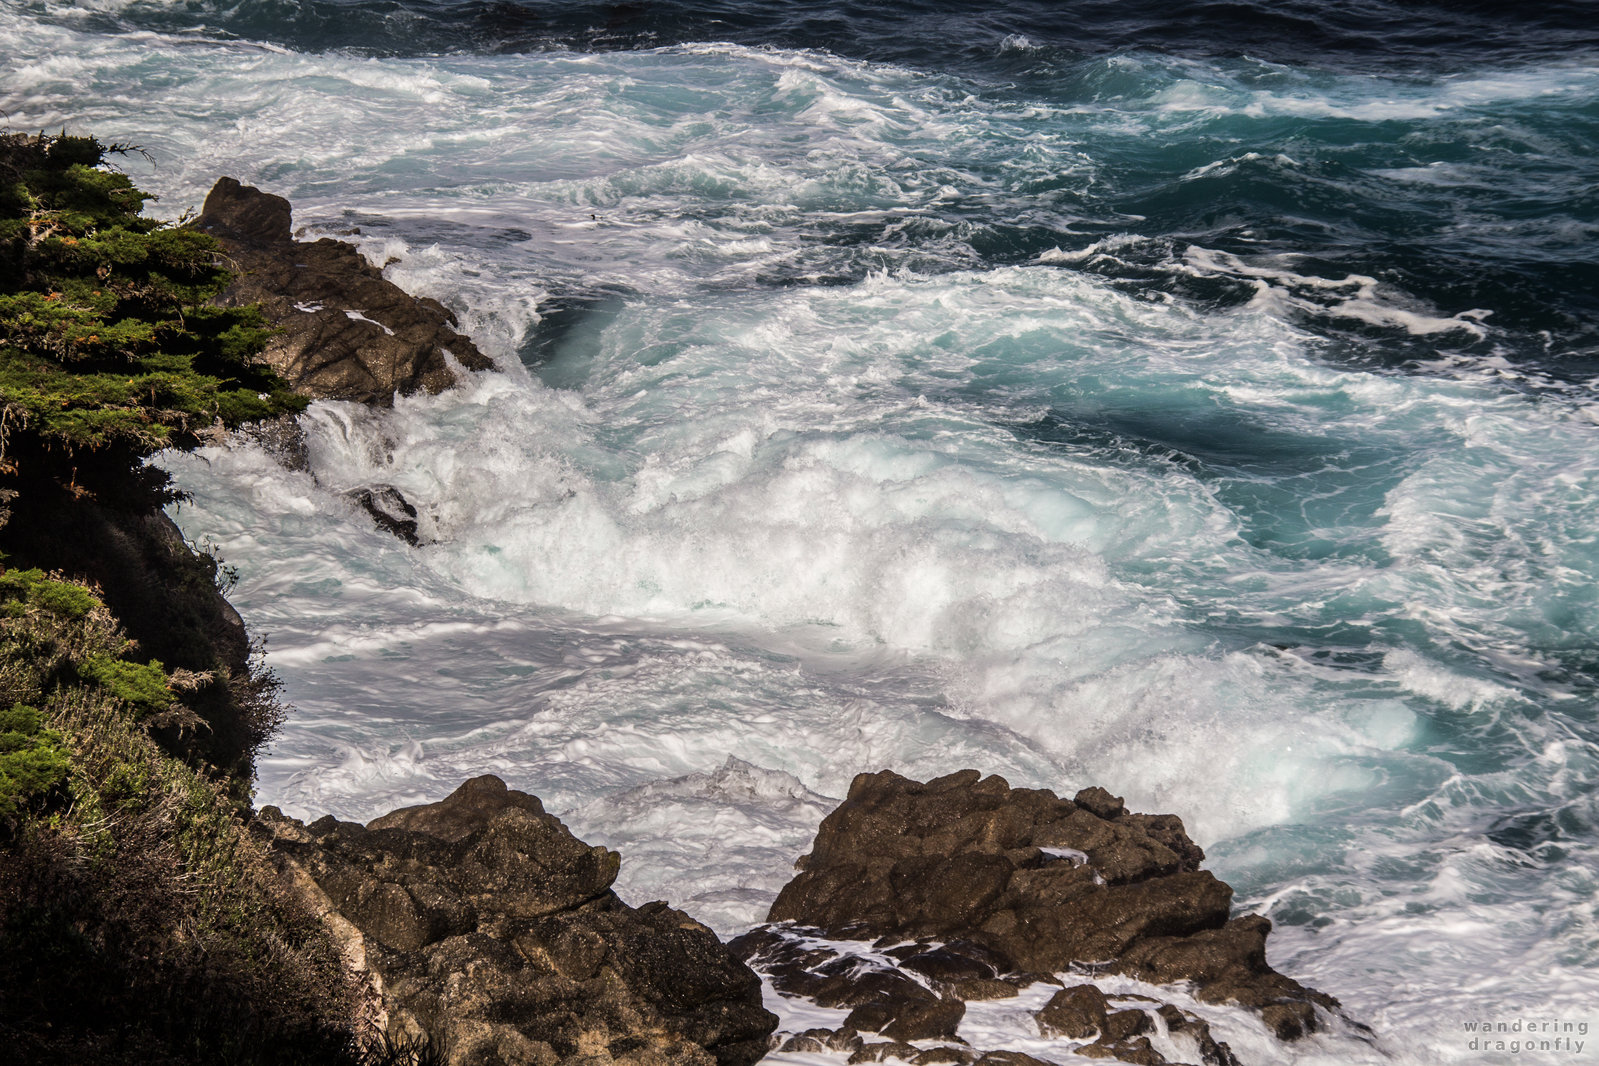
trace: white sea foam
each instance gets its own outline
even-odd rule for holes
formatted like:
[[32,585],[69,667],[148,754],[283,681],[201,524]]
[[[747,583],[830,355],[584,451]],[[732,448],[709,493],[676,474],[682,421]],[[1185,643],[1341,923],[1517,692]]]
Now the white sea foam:
[[[853,773],[886,767],[925,777],[967,765],[1064,792],[1104,783],[1137,809],[1178,811],[1246,902],[1277,919],[1273,962],[1344,999],[1396,1062],[1468,1060],[1454,1015],[1585,1011],[1594,994],[1593,824],[1590,648],[1599,632],[1592,411],[1503,388],[1514,367],[1458,357],[1408,377],[1339,367],[1299,322],[1339,316],[1443,345],[1475,342],[1494,320],[1425,308],[1366,275],[1321,279],[1294,261],[1173,247],[1108,213],[1087,246],[992,270],[973,252],[974,212],[1075,233],[1078,207],[1046,208],[1034,187],[1092,190],[1114,179],[1101,146],[1211,133],[1252,117],[1425,124],[1592,93],[1592,71],[1565,67],[1426,83],[1278,71],[1268,90],[1219,68],[1156,56],[1109,57],[1097,98],[1004,100],[967,81],[810,52],[709,45],[631,53],[361,60],[224,41],[82,31],[0,4],[1,105],[19,129],[68,123],[153,149],[158,166],[128,165],[175,217],[224,172],[290,196],[309,237],[347,231],[393,279],[449,303],[503,370],[383,412],[319,402],[304,417],[314,476],[287,471],[246,443],[163,460],[192,495],[177,520],[241,570],[236,599],[298,708],[261,764],[260,798],[299,814],[367,818],[490,771],[538,794],[587,839],[623,850],[622,895],[669,898],[730,934],[760,915]],[[1218,312],[1075,272],[1120,258],[1258,286],[1254,304]],[[413,551],[374,527],[345,493],[382,484],[415,503],[427,546]],[[1171,174],[1204,182],[1239,167],[1295,170],[1304,154],[1206,148]],[[1235,1049],[1263,1062],[1283,1055],[1245,1014],[1207,1008]],[[578,318],[528,374],[516,357],[554,312]],[[1364,1044],[1310,1042],[1294,1061],[1362,1061]],[[983,1007],[970,1024],[1009,1031]]]
[[[1476,542],[1396,522],[1410,479],[1374,496],[1366,518],[1409,530],[1400,570],[1344,561],[1284,567],[1257,553],[1212,489],[1174,470],[1110,465],[1092,448],[1018,450],[994,420],[1024,419],[1052,374],[1122,373],[1180,396],[1232,397],[1284,426],[1328,431],[1330,410],[1368,441],[1428,433],[1534,449],[1527,427],[1552,440],[1566,432],[1525,401],[1492,399],[1470,380],[1364,379],[1289,354],[1295,339],[1267,317],[1204,317],[1127,299],[1070,275],[1022,270],[934,279],[877,277],[854,291],[719,297],[692,320],[641,304],[615,318],[601,336],[583,393],[546,389],[516,372],[481,375],[443,397],[402,399],[390,414],[319,403],[305,420],[319,486],[275,468],[247,446],[174,462],[198,498],[184,522],[222,545],[256,552],[238,598],[272,642],[301,710],[263,767],[262,795],[304,815],[328,809],[357,818],[438,794],[466,774],[491,771],[540,794],[588,838],[623,848],[625,896],[673,898],[729,934],[760,915],[821,815],[855,772],[886,766],[926,776],[968,763],[1057,789],[1104,782],[1142,809],[1179,811],[1207,844],[1381,795],[1466,816],[1481,799],[1426,791],[1439,777],[1413,753],[1417,707],[1476,713],[1510,700],[1505,684],[1396,648],[1372,679],[1247,648],[1221,653],[1195,637],[1183,598],[1198,594],[1205,564],[1230,569],[1227,610],[1307,626],[1358,581],[1374,599],[1470,596],[1469,580],[1431,564],[1436,551],[1468,559]],[[1430,956],[1463,966],[1474,952],[1429,948],[1430,937],[1467,937],[1500,908],[1440,893],[1438,925],[1364,903],[1369,887],[1350,902],[1316,889],[1317,911],[1353,916],[1310,938],[1290,928],[1291,963],[1398,1030],[1428,1012],[1437,985],[1366,1001],[1340,968],[1380,937],[1396,978]],[[982,351],[998,343],[1055,352],[1033,362],[1010,411],[928,388],[950,372],[988,373]],[[336,492],[376,482],[401,487],[437,544],[413,553],[372,529]],[[1499,877],[1497,864],[1450,869],[1426,850],[1462,832],[1429,822],[1394,852],[1440,887]],[[1419,618],[1440,633],[1517,655],[1477,616],[1437,610]],[[1523,484],[1557,510],[1589,498],[1583,474],[1571,469]],[[1094,337],[1130,330],[1143,338],[1136,357]],[[1492,938],[1533,965],[1540,938]],[[1327,698],[1350,684],[1375,690],[1342,707]],[[1454,477],[1494,477],[1494,467],[1457,463]],[[401,704],[383,697],[407,677]],[[1223,857],[1247,877],[1253,861]]]
[[[1059,983],[1035,982],[1007,999],[969,1001],[957,1031],[958,1038],[979,1054],[992,1051],[1016,1051],[1048,1062],[1071,1066],[1097,1057],[1080,1051],[1090,1042],[1042,1033],[1035,1014],[1064,986],[1092,985],[1102,990],[1111,1009],[1149,1010],[1153,1003],[1168,1003],[1207,1022],[1213,1037],[1226,1043],[1241,1062],[1283,1061],[1284,1049],[1256,1016],[1196,1000],[1188,988],[1154,985],[1127,977],[1063,973],[1055,975]],[[1294,1046],[1292,1061],[1307,1066],[1351,1066],[1409,1060],[1398,1043],[1385,1042],[1329,1016],[1324,1031]],[[820,1007],[807,999],[780,995],[762,975],[766,1005],[780,1017],[779,1031],[791,1034],[814,1028],[840,1029],[847,1011]],[[797,947],[829,952],[851,960],[862,970],[896,969],[896,960],[866,942],[832,939],[791,929],[786,934]],[[1196,1040],[1185,1034],[1171,1032],[1159,1018],[1147,1036],[1155,1050],[1173,1061],[1200,1061]],[[848,1060],[847,1052],[780,1052],[763,1061],[835,1066]],[[933,1039],[912,1042],[918,1047],[933,1048],[946,1042]],[[907,977],[925,983],[925,978],[913,971],[898,970]]]

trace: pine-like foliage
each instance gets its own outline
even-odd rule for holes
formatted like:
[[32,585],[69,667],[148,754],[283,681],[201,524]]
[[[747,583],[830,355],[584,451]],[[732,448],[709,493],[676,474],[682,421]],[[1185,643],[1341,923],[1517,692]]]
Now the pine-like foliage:
[[303,409],[305,401],[257,359],[272,331],[256,309],[208,306],[230,278],[217,263],[217,243],[208,235],[141,216],[142,205],[152,197],[104,164],[108,154],[126,149],[64,134],[60,136],[0,135],[0,479],[20,484],[42,478],[123,503],[158,503],[172,497],[164,473],[143,466],[144,458],[165,447],[193,448],[207,431]]

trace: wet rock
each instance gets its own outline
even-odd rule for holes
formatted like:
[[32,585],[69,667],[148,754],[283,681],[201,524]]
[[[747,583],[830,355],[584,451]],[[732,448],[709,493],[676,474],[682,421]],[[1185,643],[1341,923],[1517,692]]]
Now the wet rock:
[[425,1035],[450,1066],[564,1062],[748,1066],[764,1054],[777,1019],[761,1007],[760,981],[701,924],[661,902],[632,909],[610,891],[621,862],[616,853],[580,842],[532,796],[509,789],[495,777],[471,780],[442,802],[395,811],[365,826],[324,818],[305,826],[268,807],[256,820],[292,890],[322,903],[313,909],[342,924],[345,954],[381,998],[383,1026],[391,1041]]
[[1139,1037],[1105,1044],[1097,1043],[1078,1048],[1077,1054],[1092,1058],[1113,1059],[1138,1066],[1168,1066],[1169,1061],[1155,1049],[1147,1037]]
[[959,999],[908,995],[902,991],[900,995],[888,995],[879,1000],[857,1006],[845,1019],[845,1025],[858,1030],[869,1030],[897,1040],[953,1039],[965,1012],[965,1004]]
[[[1128,813],[1122,800],[1099,788],[1085,789],[1069,802],[1046,790],[1012,789],[1003,779],[967,770],[921,784],[888,771],[857,776],[846,801],[823,821],[812,850],[771,908],[769,922],[792,922],[837,939],[938,940],[943,946],[906,953],[890,947],[902,964],[954,994],[961,981],[995,980],[1020,971],[1061,972],[1080,964],[1157,983],[1192,982],[1200,999],[1254,1008],[1284,1040],[1315,1031],[1318,1007],[1335,1009],[1336,1001],[1272,970],[1265,961],[1266,918],[1230,919],[1232,889],[1199,867],[1204,857],[1175,816]],[[780,949],[744,942],[745,957],[789,971],[788,982],[800,993],[816,976],[793,958],[779,963]],[[1144,1024],[1149,1016],[1137,1010],[1113,1027]],[[1138,1030],[1111,1037],[1134,1052]],[[951,947],[961,941],[991,953],[985,957]]]
[[1234,919],[1219,929],[1204,931],[1189,937],[1158,937],[1133,945],[1121,960],[1121,971],[1157,984],[1188,980],[1198,983],[1198,997],[1209,1002],[1232,1002],[1255,1008],[1280,1040],[1293,1040],[1317,1029],[1314,1005],[1331,1006],[1330,997],[1309,994],[1296,982],[1270,969],[1265,960],[1265,942],[1272,925],[1265,917],[1251,915]]
[[780,1042],[776,1049],[781,1052],[821,1053],[830,1050],[828,1041],[834,1034],[832,1030],[818,1028],[790,1036]]
[[814,1028],[798,1034],[779,1033],[774,1037],[776,1050],[787,1052],[842,1052],[853,1053],[860,1050],[866,1043],[859,1033],[847,1026],[837,1030]]
[[1228,1045],[1214,1039],[1206,1022],[1169,1004],[1162,1004],[1156,1011],[1165,1025],[1169,1035],[1192,1040],[1204,1066],[1239,1066]]
[[396,393],[437,392],[457,379],[450,360],[470,370],[490,369],[493,363],[466,337],[455,330],[456,317],[434,299],[412,297],[386,279],[349,244],[329,239],[301,243],[291,238],[289,201],[224,177],[213,187],[194,226],[217,237],[236,279],[217,302],[230,307],[259,302],[270,322],[283,331],[270,342],[264,357],[298,391],[308,396],[389,405]]
[[1052,1066],[1054,1065],[1020,1052],[1005,1050],[986,1052],[977,1061],[977,1066]]
[[412,546],[417,546],[421,543],[418,531],[418,512],[397,489],[388,485],[379,485],[373,487],[354,490],[347,495],[370,516],[378,527],[405,541]]
[[852,1066],[859,1063],[881,1062],[893,1059],[910,1062],[920,1053],[920,1049],[913,1045],[898,1041],[867,1043],[853,1053],[847,1061]]
[[1097,986],[1085,984],[1065,989],[1057,993],[1035,1014],[1044,1035],[1060,1035],[1075,1039],[1092,1040],[1106,1032],[1108,1011],[1104,994]]
[[1000,973],[1014,969],[1008,959],[969,943],[958,941],[952,944],[918,948],[915,952],[901,957],[900,967],[941,983],[953,983],[982,978],[996,978]]
[[[1199,1060],[1207,1066],[1239,1066],[1228,1046],[1213,1039],[1206,1022],[1171,1005],[1158,1003],[1145,997],[1117,996],[1118,1009],[1096,985],[1082,984],[1062,990],[1035,1014],[1042,1034],[1092,1042],[1074,1048],[1079,1055],[1097,1058],[1110,1058],[1143,1066],[1163,1066],[1170,1061],[1156,1049],[1149,1036],[1163,1027],[1167,1035],[1192,1044]],[[1153,1009],[1142,1007],[1147,1002]]]
[[304,473],[310,473],[310,456],[305,434],[296,415],[286,414],[277,418],[244,425],[235,431],[236,435],[255,443],[288,470]]

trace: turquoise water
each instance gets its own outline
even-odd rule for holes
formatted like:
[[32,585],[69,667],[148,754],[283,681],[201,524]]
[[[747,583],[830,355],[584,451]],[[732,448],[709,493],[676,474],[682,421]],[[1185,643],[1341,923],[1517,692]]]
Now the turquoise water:
[[[166,461],[193,498],[175,517],[240,571],[237,602],[298,707],[263,763],[258,799],[296,813],[368,817],[488,771],[539,795],[584,837],[624,851],[623,895],[673,900],[729,935],[759,918],[854,773],[884,767],[926,776],[969,765],[1063,792],[1102,783],[1138,809],[1179,812],[1246,908],[1274,918],[1273,964],[1338,996],[1378,1033],[1376,1051],[1347,1032],[1293,1052],[1301,1061],[1581,1061],[1576,1051],[1474,1053],[1465,1020],[1596,1021],[1596,739],[1599,416],[1594,391],[1599,64],[1585,30],[1558,9],[1476,36],[1398,17],[1386,35],[1304,4],[1285,28],[1250,8],[1139,15],[1092,5],[1064,29],[1034,9],[822,10],[814,26],[751,4],[657,13],[406,5],[1,4],[0,104],[14,129],[68,126],[148,148],[125,166],[176,218],[225,173],[290,197],[308,236],[346,232],[399,283],[452,305],[503,371],[381,413],[321,403],[306,415],[314,476],[287,472],[247,443]],[[341,493],[394,484],[419,508],[426,546],[412,551],[371,527]]]

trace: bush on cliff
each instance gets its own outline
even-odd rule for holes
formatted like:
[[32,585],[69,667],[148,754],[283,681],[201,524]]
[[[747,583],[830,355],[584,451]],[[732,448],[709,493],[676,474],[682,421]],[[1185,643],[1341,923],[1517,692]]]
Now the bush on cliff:
[[[0,557],[93,582],[140,649],[139,661],[103,665],[123,687],[166,683],[157,658],[170,670],[211,676],[219,683],[191,688],[182,704],[196,721],[167,717],[160,738],[170,750],[193,763],[207,762],[233,781],[235,797],[247,801],[254,753],[277,722],[272,679],[249,665],[250,648],[239,621],[214,590],[215,561],[191,552],[157,510],[179,495],[148,457],[163,448],[192,448],[213,432],[302,409],[306,403],[258,359],[271,331],[256,308],[210,306],[230,280],[212,236],[141,216],[148,195],[104,165],[108,154],[127,150],[88,137],[0,135],[0,503],[8,502],[16,520],[0,523]],[[170,701],[154,690],[150,714],[159,719]]]
[[12,703],[0,723],[0,952],[0,1027],[12,1061],[285,1063],[350,1061],[354,1002],[338,961],[314,918],[285,897],[264,854],[245,830],[237,805],[221,783],[162,750],[149,734],[151,718],[177,702],[176,680],[154,664],[128,662],[129,643],[111,614],[86,587],[15,569],[0,576],[0,688]]
[[303,409],[305,402],[257,359],[271,332],[257,309],[210,307],[207,302],[226,287],[230,275],[216,264],[216,240],[193,229],[170,226],[139,214],[150,195],[137,189],[125,175],[103,168],[109,148],[91,137],[0,135],[0,477],[25,484],[45,477],[75,491],[135,503],[164,502],[172,497],[165,475],[142,460],[166,447],[193,447],[207,431]]
[[9,1063],[355,1063],[353,991],[319,922],[285,895],[266,855],[244,829],[255,752],[279,717],[272,675],[251,666],[249,639],[214,585],[215,561],[195,554],[158,509],[176,496],[163,472],[144,461],[160,448],[196,446],[208,432],[304,407],[271,372],[254,361],[269,333],[257,311],[206,306],[227,283],[211,237],[140,217],[147,195],[102,165],[108,149],[91,138],[0,135],[0,551],[0,806],[0,1044]]

